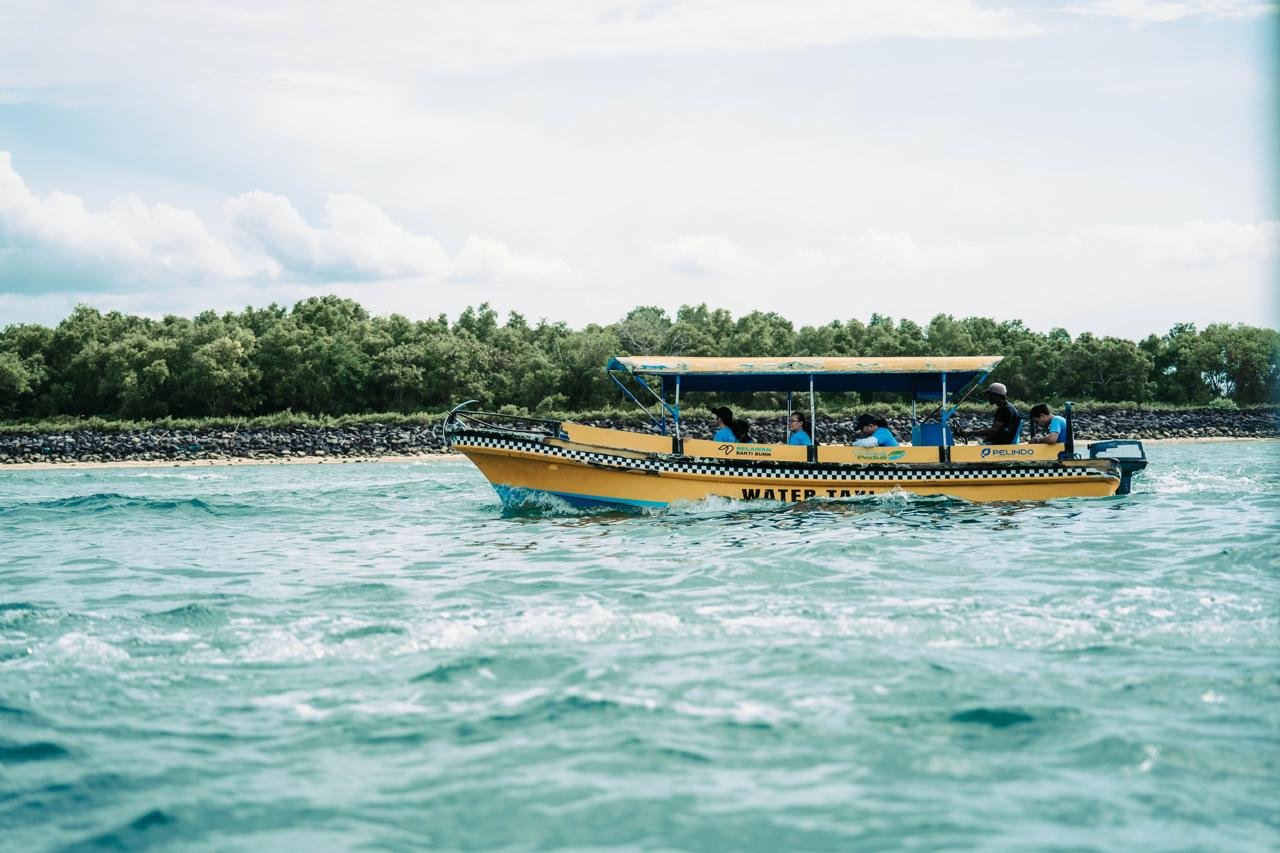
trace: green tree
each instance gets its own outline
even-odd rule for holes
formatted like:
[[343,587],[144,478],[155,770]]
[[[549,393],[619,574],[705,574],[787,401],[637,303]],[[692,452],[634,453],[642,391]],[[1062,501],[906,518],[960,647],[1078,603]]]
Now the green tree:
[[764,357],[793,354],[794,350],[795,330],[790,321],[773,312],[764,312],[754,311],[739,318],[725,348],[725,355],[736,357]]
[[1211,346],[1198,333],[1194,324],[1176,324],[1162,339],[1149,338],[1139,347],[1153,360],[1153,372],[1156,384],[1156,398],[1178,404],[1204,404],[1216,396],[1215,390],[1206,379],[1212,375],[1215,361]]
[[428,351],[424,345],[416,343],[403,343],[385,349],[373,357],[372,374],[377,387],[377,395],[384,408],[400,411],[411,411],[423,405],[428,367]]
[[572,410],[583,410],[603,407],[615,402],[618,397],[616,389],[604,369],[609,358],[622,353],[623,347],[613,329],[592,324],[580,332],[573,333],[552,347],[553,358],[561,365],[563,378],[559,393],[565,397],[565,408]]
[[1280,334],[1273,330],[1242,325],[1211,324],[1201,334],[1203,350],[1209,365],[1203,376],[1206,382],[1218,395],[1232,398],[1236,403],[1246,405],[1257,404],[1276,399],[1277,382],[1280,378]]
[[724,309],[711,310],[703,303],[697,306],[683,305],[679,309],[674,323],[666,332],[663,354],[690,356],[719,356],[734,334],[734,323],[730,312]]
[[1150,393],[1150,381],[1153,365],[1149,355],[1138,348],[1133,342],[1112,337],[1097,338],[1089,333],[1082,333],[1065,352],[1063,395],[1105,401],[1132,401],[1149,399]]
[[189,398],[201,401],[206,415],[223,415],[233,412],[247,412],[253,409],[256,402],[251,395],[261,375],[252,362],[253,337],[249,330],[238,330],[235,335],[224,335],[201,345],[193,355],[189,369],[181,379]]
[[22,399],[31,393],[33,386],[33,378],[18,354],[10,351],[0,351],[0,413],[10,417],[18,412]]
[[623,348],[619,354],[634,355],[663,355],[672,323],[664,309],[653,306],[641,306],[631,310],[622,321],[614,325],[613,331]]

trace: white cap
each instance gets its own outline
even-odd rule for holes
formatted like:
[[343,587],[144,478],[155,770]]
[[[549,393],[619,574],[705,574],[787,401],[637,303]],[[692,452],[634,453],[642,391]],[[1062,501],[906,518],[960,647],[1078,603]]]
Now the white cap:
[[1007,396],[1007,387],[1001,383],[997,382],[991,384],[987,389],[989,393],[993,393],[1002,396]]

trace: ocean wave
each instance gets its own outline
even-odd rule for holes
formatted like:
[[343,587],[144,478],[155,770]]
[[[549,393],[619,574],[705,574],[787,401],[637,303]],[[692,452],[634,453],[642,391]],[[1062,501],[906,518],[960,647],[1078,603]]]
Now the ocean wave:
[[953,713],[949,718],[951,722],[986,726],[995,729],[1001,729],[1033,722],[1037,719],[1034,716],[1020,709],[995,707],[979,707]]
[[71,756],[70,751],[59,744],[49,741],[16,742],[0,739],[0,765],[36,762],[64,759]]
[[0,515],[29,514],[75,514],[145,512],[150,511],[220,515],[224,510],[198,498],[175,499],[135,497],[117,493],[94,493],[92,494],[0,506]]
[[166,625],[187,626],[200,626],[204,627],[223,624],[228,620],[225,613],[203,604],[193,603],[159,612],[148,614],[144,617],[147,621]]

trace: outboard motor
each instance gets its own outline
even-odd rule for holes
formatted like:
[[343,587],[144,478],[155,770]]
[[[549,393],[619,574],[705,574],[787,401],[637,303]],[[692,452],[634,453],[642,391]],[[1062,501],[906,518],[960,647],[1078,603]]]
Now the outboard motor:
[[1089,444],[1089,459],[1103,458],[1112,459],[1119,463],[1121,470],[1121,481],[1116,494],[1129,494],[1133,475],[1145,469],[1148,463],[1141,440],[1108,440]]

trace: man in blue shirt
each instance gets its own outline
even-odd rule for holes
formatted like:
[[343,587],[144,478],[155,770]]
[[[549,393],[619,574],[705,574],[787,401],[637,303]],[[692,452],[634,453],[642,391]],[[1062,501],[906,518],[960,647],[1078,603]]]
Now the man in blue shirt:
[[880,418],[867,414],[859,415],[857,423],[862,436],[853,442],[853,446],[864,447],[887,446],[898,446],[898,442],[892,433],[887,427],[887,422]]
[[1065,418],[1059,415],[1053,415],[1046,404],[1036,404],[1029,413],[1033,423],[1043,430],[1042,434],[1029,440],[1034,443],[1040,443],[1053,444],[1065,442],[1066,436],[1066,423]]
[[787,441],[787,445],[794,445],[811,446],[812,442],[805,416],[799,413],[792,413],[789,420],[788,427],[789,434]]

